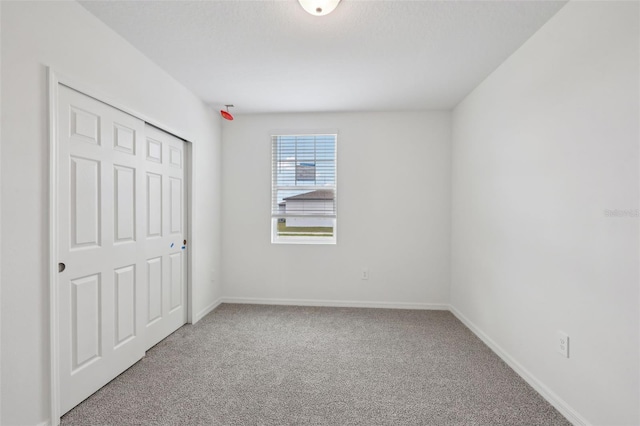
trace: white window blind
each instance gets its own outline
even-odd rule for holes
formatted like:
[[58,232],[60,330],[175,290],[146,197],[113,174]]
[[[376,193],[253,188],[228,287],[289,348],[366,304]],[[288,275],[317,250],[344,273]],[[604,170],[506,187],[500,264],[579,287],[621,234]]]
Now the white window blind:
[[281,239],[302,238],[306,240],[325,240],[329,237],[335,241],[335,225],[337,208],[336,185],[336,144],[337,136],[333,134],[317,134],[313,135],[272,135],[272,222],[274,243]]

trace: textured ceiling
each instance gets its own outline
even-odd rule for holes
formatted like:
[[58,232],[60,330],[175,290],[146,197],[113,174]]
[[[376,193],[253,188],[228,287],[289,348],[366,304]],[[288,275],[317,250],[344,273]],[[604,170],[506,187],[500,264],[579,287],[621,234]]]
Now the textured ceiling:
[[452,108],[521,45],[564,5],[564,1],[383,1],[343,0],[332,14],[317,18],[306,13],[295,0],[232,1],[81,1],[82,5],[211,106],[218,108],[227,103],[235,103],[234,113],[318,111],[379,111]]

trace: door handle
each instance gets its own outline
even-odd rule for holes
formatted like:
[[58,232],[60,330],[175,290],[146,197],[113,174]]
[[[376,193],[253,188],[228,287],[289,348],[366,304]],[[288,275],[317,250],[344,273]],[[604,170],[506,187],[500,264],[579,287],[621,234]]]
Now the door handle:
[[58,265],[58,271],[59,273],[63,272],[66,268],[66,267],[65,263],[60,262]]

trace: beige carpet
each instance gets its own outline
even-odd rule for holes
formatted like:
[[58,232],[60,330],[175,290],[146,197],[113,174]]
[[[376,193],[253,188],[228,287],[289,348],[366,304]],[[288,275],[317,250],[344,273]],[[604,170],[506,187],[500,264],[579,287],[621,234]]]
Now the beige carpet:
[[186,325],[150,350],[143,359],[63,417],[61,425],[452,425],[569,425],[567,421],[448,311],[434,311],[235,305],[224,304],[194,326]]

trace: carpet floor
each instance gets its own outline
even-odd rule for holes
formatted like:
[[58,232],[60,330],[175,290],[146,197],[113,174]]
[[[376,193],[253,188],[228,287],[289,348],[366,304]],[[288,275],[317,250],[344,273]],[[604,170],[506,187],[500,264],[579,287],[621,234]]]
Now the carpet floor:
[[144,358],[61,418],[62,425],[434,425],[570,425],[568,421],[448,311],[434,311],[244,305],[223,304],[195,325],[186,325],[148,351]]

